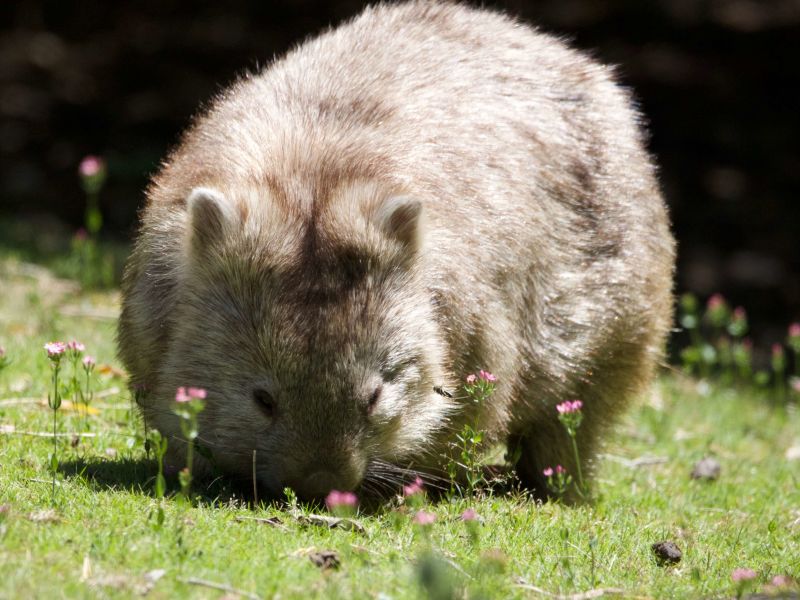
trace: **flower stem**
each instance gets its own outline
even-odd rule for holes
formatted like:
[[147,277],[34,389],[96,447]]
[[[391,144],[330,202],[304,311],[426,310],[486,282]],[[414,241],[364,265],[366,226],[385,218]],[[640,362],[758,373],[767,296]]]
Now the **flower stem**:
[[186,501],[189,501],[192,481],[194,439],[190,439],[188,442],[187,453],[187,472],[182,492]]
[[83,427],[84,431],[88,431],[88,421],[89,415],[88,410],[88,406],[90,394],[90,372],[87,368],[85,371],[86,382],[85,385],[85,393],[81,394],[82,398],[84,418],[84,422]]
[[56,471],[56,465],[57,457],[56,459],[57,447],[57,439],[56,435],[57,431],[57,409],[54,409],[53,412],[53,460],[51,461],[52,473],[52,492],[51,497],[53,504],[55,499]]
[[51,460],[52,480],[52,484],[51,503],[55,503],[56,472],[57,466],[57,410],[60,404],[59,399],[58,381],[59,371],[59,365],[55,363],[53,371],[53,388],[54,400],[52,405],[53,407],[53,455]]
[[577,445],[575,432],[570,431],[570,437],[573,449],[575,460],[577,480],[577,486],[578,492],[581,498],[585,498],[585,487],[582,472],[578,448]]

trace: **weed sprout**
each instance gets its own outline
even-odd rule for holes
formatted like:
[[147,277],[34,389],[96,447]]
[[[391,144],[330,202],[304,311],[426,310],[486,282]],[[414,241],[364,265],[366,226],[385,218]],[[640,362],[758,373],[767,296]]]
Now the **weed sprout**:
[[62,397],[59,378],[61,369],[61,362],[67,350],[67,344],[58,341],[54,342],[48,342],[44,346],[52,371],[52,393],[48,393],[48,405],[53,411],[53,450],[50,460],[50,465],[52,473],[52,491],[51,502],[55,502],[56,475],[58,467],[57,420],[57,412],[61,405]]
[[494,392],[498,377],[487,371],[481,370],[476,374],[471,374],[466,377],[464,389],[474,409],[475,417],[473,423],[465,424],[461,431],[457,434],[457,448],[460,461],[450,459],[447,468],[451,483],[451,492],[455,490],[459,469],[463,470],[466,486],[465,494],[472,495],[479,486],[485,483],[485,477],[479,460],[485,433],[478,427],[478,417],[481,407]]
[[193,455],[195,442],[199,434],[198,423],[198,416],[205,406],[203,401],[207,395],[205,389],[192,387],[179,387],[176,392],[175,400],[178,405],[174,413],[179,417],[181,430],[187,443],[187,458],[186,467],[178,473],[181,487],[181,496],[188,501],[190,497],[194,459]]

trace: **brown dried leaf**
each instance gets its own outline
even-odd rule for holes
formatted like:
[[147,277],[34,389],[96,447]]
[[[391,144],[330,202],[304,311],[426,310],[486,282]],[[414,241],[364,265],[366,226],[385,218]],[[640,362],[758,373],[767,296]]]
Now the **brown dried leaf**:
[[257,517],[237,516],[234,521],[241,522],[254,522],[286,530],[289,529],[282,522],[278,517]]
[[692,479],[697,479],[711,481],[718,479],[721,471],[721,465],[714,457],[705,457],[694,465],[691,475]]
[[338,554],[334,551],[320,551],[316,552],[311,552],[308,556],[312,563],[323,570],[338,569],[341,563],[340,562]]
[[331,528],[337,528],[350,531],[351,530],[361,533],[366,533],[363,525],[357,521],[349,518],[343,518],[314,514],[304,515],[296,513],[291,515],[301,524],[320,526]]
[[678,546],[674,542],[668,541],[663,541],[652,544],[651,548],[659,564],[664,565],[677,564],[682,559],[682,553]]
[[36,511],[27,515],[27,519],[33,522],[40,523],[55,523],[60,522],[61,519],[54,509],[46,509],[44,510]]
[[623,595],[627,598],[639,598],[639,596],[630,595],[628,591],[618,588],[597,588],[578,593],[565,595],[549,592],[541,588],[528,583],[523,580],[518,580],[515,587],[535,592],[539,595],[560,600],[589,600],[608,595]]
[[124,379],[128,375],[125,371],[112,365],[108,364],[102,364],[97,366],[97,371],[101,374],[108,375],[114,378]]

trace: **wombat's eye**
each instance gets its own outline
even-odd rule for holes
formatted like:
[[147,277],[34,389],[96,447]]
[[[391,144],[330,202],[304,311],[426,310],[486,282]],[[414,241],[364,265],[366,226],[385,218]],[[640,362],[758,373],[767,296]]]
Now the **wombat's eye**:
[[263,389],[255,389],[253,392],[253,398],[257,406],[268,418],[272,419],[275,415],[275,404],[273,398],[270,393]]
[[381,394],[382,390],[382,386],[378,386],[372,393],[369,399],[367,409],[367,413],[370,414],[374,411],[375,406],[376,406]]
[[394,382],[402,375],[413,378],[417,372],[417,366],[419,362],[419,358],[413,357],[401,362],[386,367],[381,370],[381,374],[385,382]]

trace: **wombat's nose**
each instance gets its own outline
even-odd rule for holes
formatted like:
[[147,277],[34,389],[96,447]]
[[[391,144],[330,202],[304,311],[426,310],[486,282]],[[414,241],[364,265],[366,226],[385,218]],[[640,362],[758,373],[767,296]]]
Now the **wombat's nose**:
[[352,489],[356,486],[357,482],[351,481],[341,475],[331,471],[323,470],[318,470],[305,477],[295,491],[303,498],[324,498],[331,490],[348,491]]

